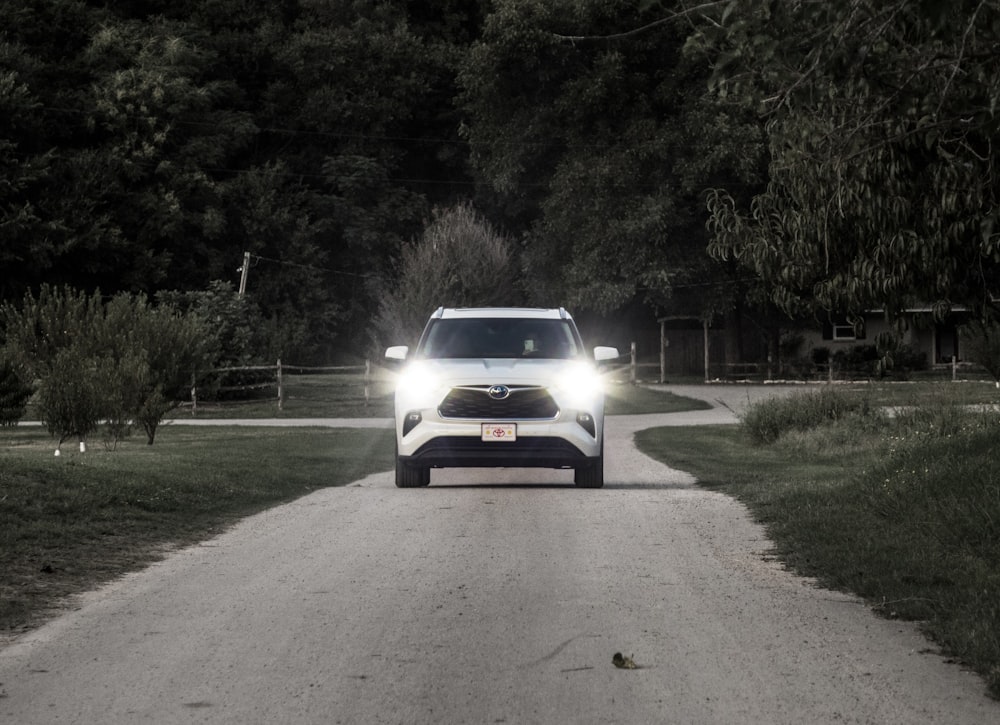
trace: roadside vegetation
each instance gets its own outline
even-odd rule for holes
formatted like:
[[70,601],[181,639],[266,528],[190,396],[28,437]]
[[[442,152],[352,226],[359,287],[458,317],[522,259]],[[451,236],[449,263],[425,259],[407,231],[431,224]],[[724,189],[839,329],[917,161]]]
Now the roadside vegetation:
[[17,633],[33,623],[67,595],[83,591],[155,561],[170,549],[207,539],[243,517],[325,487],[342,485],[392,466],[391,430],[226,427],[212,428],[165,425],[153,447],[131,438],[116,447],[94,445],[84,454],[67,449],[60,458],[52,455],[54,442],[40,426],[0,429],[0,636]]
[[1000,697],[1000,453],[1000,417],[996,413],[957,405],[941,397],[898,395],[892,408],[885,409],[886,390],[822,390],[750,405],[737,426],[650,429],[637,435],[642,451],[670,465],[695,474],[701,485],[730,494],[742,501],[767,529],[781,560],[794,572],[816,578],[821,585],[861,596],[882,616],[917,621],[943,652],[982,674],[993,697]]

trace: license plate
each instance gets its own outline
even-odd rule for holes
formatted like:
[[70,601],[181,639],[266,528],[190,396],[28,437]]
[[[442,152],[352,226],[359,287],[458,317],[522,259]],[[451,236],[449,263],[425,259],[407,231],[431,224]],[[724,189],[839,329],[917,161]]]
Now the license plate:
[[488,442],[512,441],[516,440],[516,424],[510,423],[484,423],[482,426],[482,441]]

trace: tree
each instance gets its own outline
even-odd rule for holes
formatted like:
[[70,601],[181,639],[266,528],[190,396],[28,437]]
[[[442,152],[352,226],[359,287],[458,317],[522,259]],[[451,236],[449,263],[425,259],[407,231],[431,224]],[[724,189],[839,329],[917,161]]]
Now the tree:
[[376,3],[247,3],[240,0],[92,3],[81,0],[29,0],[0,3],[4,42],[0,55],[0,258],[0,301],[18,302],[26,291],[37,292],[43,282],[88,290],[153,294],[162,289],[203,290],[214,280],[231,279],[245,252],[251,252],[257,274],[248,290],[270,332],[266,353],[305,361],[329,359],[347,348],[344,337],[364,338],[378,301],[370,297],[370,278],[389,274],[405,240],[417,234],[433,203],[447,204],[468,192],[465,146],[458,137],[458,112],[453,103],[457,60],[478,30],[485,3],[388,0]]
[[70,289],[43,286],[37,298],[29,293],[19,310],[9,303],[0,308],[0,321],[5,332],[6,354],[40,381],[39,397],[41,414],[51,433],[60,435],[60,443],[70,436],[79,436],[82,440],[105,421],[116,440],[127,432],[129,420],[138,422],[146,432],[148,444],[153,444],[157,426],[167,412],[177,406],[190,384],[192,373],[205,367],[209,342],[198,316],[182,315],[169,305],[151,306],[143,295],[118,294],[105,304],[99,291],[90,295]]
[[57,453],[63,442],[72,437],[79,438],[82,452],[86,438],[95,431],[108,412],[108,404],[99,383],[102,371],[97,360],[93,356],[88,356],[78,347],[58,349],[47,365],[48,372],[40,381],[38,395],[40,417],[45,424],[50,435],[58,436]]
[[909,304],[932,304],[940,317],[955,305],[965,305],[987,316],[994,308],[1000,273],[1000,149],[995,142],[1000,126],[997,105],[1000,100],[1000,6],[990,0],[954,2],[848,0],[840,3],[810,2],[730,3],[714,22],[701,25],[698,42],[715,50],[713,85],[718,95],[759,113],[766,126],[770,159],[767,187],[746,202],[721,183],[710,198],[712,251],[717,258],[735,260],[761,277],[777,304],[793,315],[825,310],[857,315],[865,309],[882,308],[895,320]]
[[[671,313],[709,318],[734,308],[739,272],[733,265],[718,264],[706,255],[704,189],[724,181],[751,188],[760,179],[762,140],[760,124],[742,108],[709,103],[704,96],[709,70],[701,54],[687,52],[690,23],[657,3],[498,1],[461,74],[464,105],[469,115],[466,133],[473,150],[472,161],[483,178],[517,214],[513,223],[524,230],[523,263],[533,302],[609,313],[636,299]],[[649,27],[645,33],[627,33],[637,27]]]
[[467,307],[517,304],[521,299],[512,244],[492,227],[467,201],[445,210],[436,210],[434,219],[427,227],[419,240],[403,249],[397,278],[392,282],[381,286],[378,295],[382,301],[376,321],[376,347],[381,347],[382,343],[414,345],[429,315],[438,307]]

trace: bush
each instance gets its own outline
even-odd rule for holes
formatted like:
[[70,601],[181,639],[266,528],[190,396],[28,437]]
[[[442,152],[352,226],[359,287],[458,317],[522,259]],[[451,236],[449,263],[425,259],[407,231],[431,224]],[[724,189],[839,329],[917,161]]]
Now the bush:
[[966,324],[960,330],[962,348],[966,359],[984,367],[997,383],[1000,384],[1000,323],[993,320],[989,321],[976,320]]
[[107,403],[98,381],[100,374],[99,363],[95,358],[86,356],[79,348],[66,348],[56,352],[49,364],[49,371],[41,380],[38,395],[39,413],[50,434],[58,437],[59,445],[69,438],[76,437],[82,441],[99,426],[107,411]]
[[831,356],[831,362],[838,373],[853,376],[873,377],[877,375],[880,356],[875,345],[857,345],[835,351]]
[[143,295],[119,294],[105,304],[99,291],[89,295],[68,288],[60,289],[44,286],[37,299],[28,294],[20,310],[8,304],[0,308],[0,321],[6,329],[6,353],[40,382],[40,411],[52,434],[60,436],[60,442],[71,436],[87,437],[102,421],[107,422],[109,435],[115,441],[128,434],[132,420],[143,426],[152,445],[157,427],[164,414],[178,404],[190,386],[192,371],[206,368],[206,335],[199,316],[182,315],[169,305],[151,306]]
[[926,369],[928,365],[925,353],[916,351],[909,345],[901,344],[883,355],[875,345],[857,345],[846,349],[838,350],[830,356],[835,370],[848,376],[876,377],[880,378],[887,377],[903,380],[907,379],[910,372]]
[[33,392],[32,386],[27,383],[15,367],[8,361],[3,361],[0,365],[0,426],[13,426],[24,416],[27,404]]
[[866,398],[826,388],[817,391],[793,395],[785,398],[770,398],[750,405],[741,417],[741,427],[755,443],[768,444],[777,440],[785,433],[792,430],[809,430],[828,422],[840,420],[850,416],[871,420],[884,415],[872,407]]

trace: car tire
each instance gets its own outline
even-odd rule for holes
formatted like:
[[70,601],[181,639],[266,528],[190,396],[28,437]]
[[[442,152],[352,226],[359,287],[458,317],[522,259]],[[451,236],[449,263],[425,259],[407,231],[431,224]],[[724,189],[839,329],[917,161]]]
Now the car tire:
[[397,487],[406,488],[427,486],[430,482],[430,469],[425,467],[416,466],[401,462],[397,457],[395,482]]
[[602,488],[604,484],[604,466],[603,443],[602,441],[601,452],[597,459],[588,465],[575,468],[574,475],[574,481],[577,487],[584,488]]

